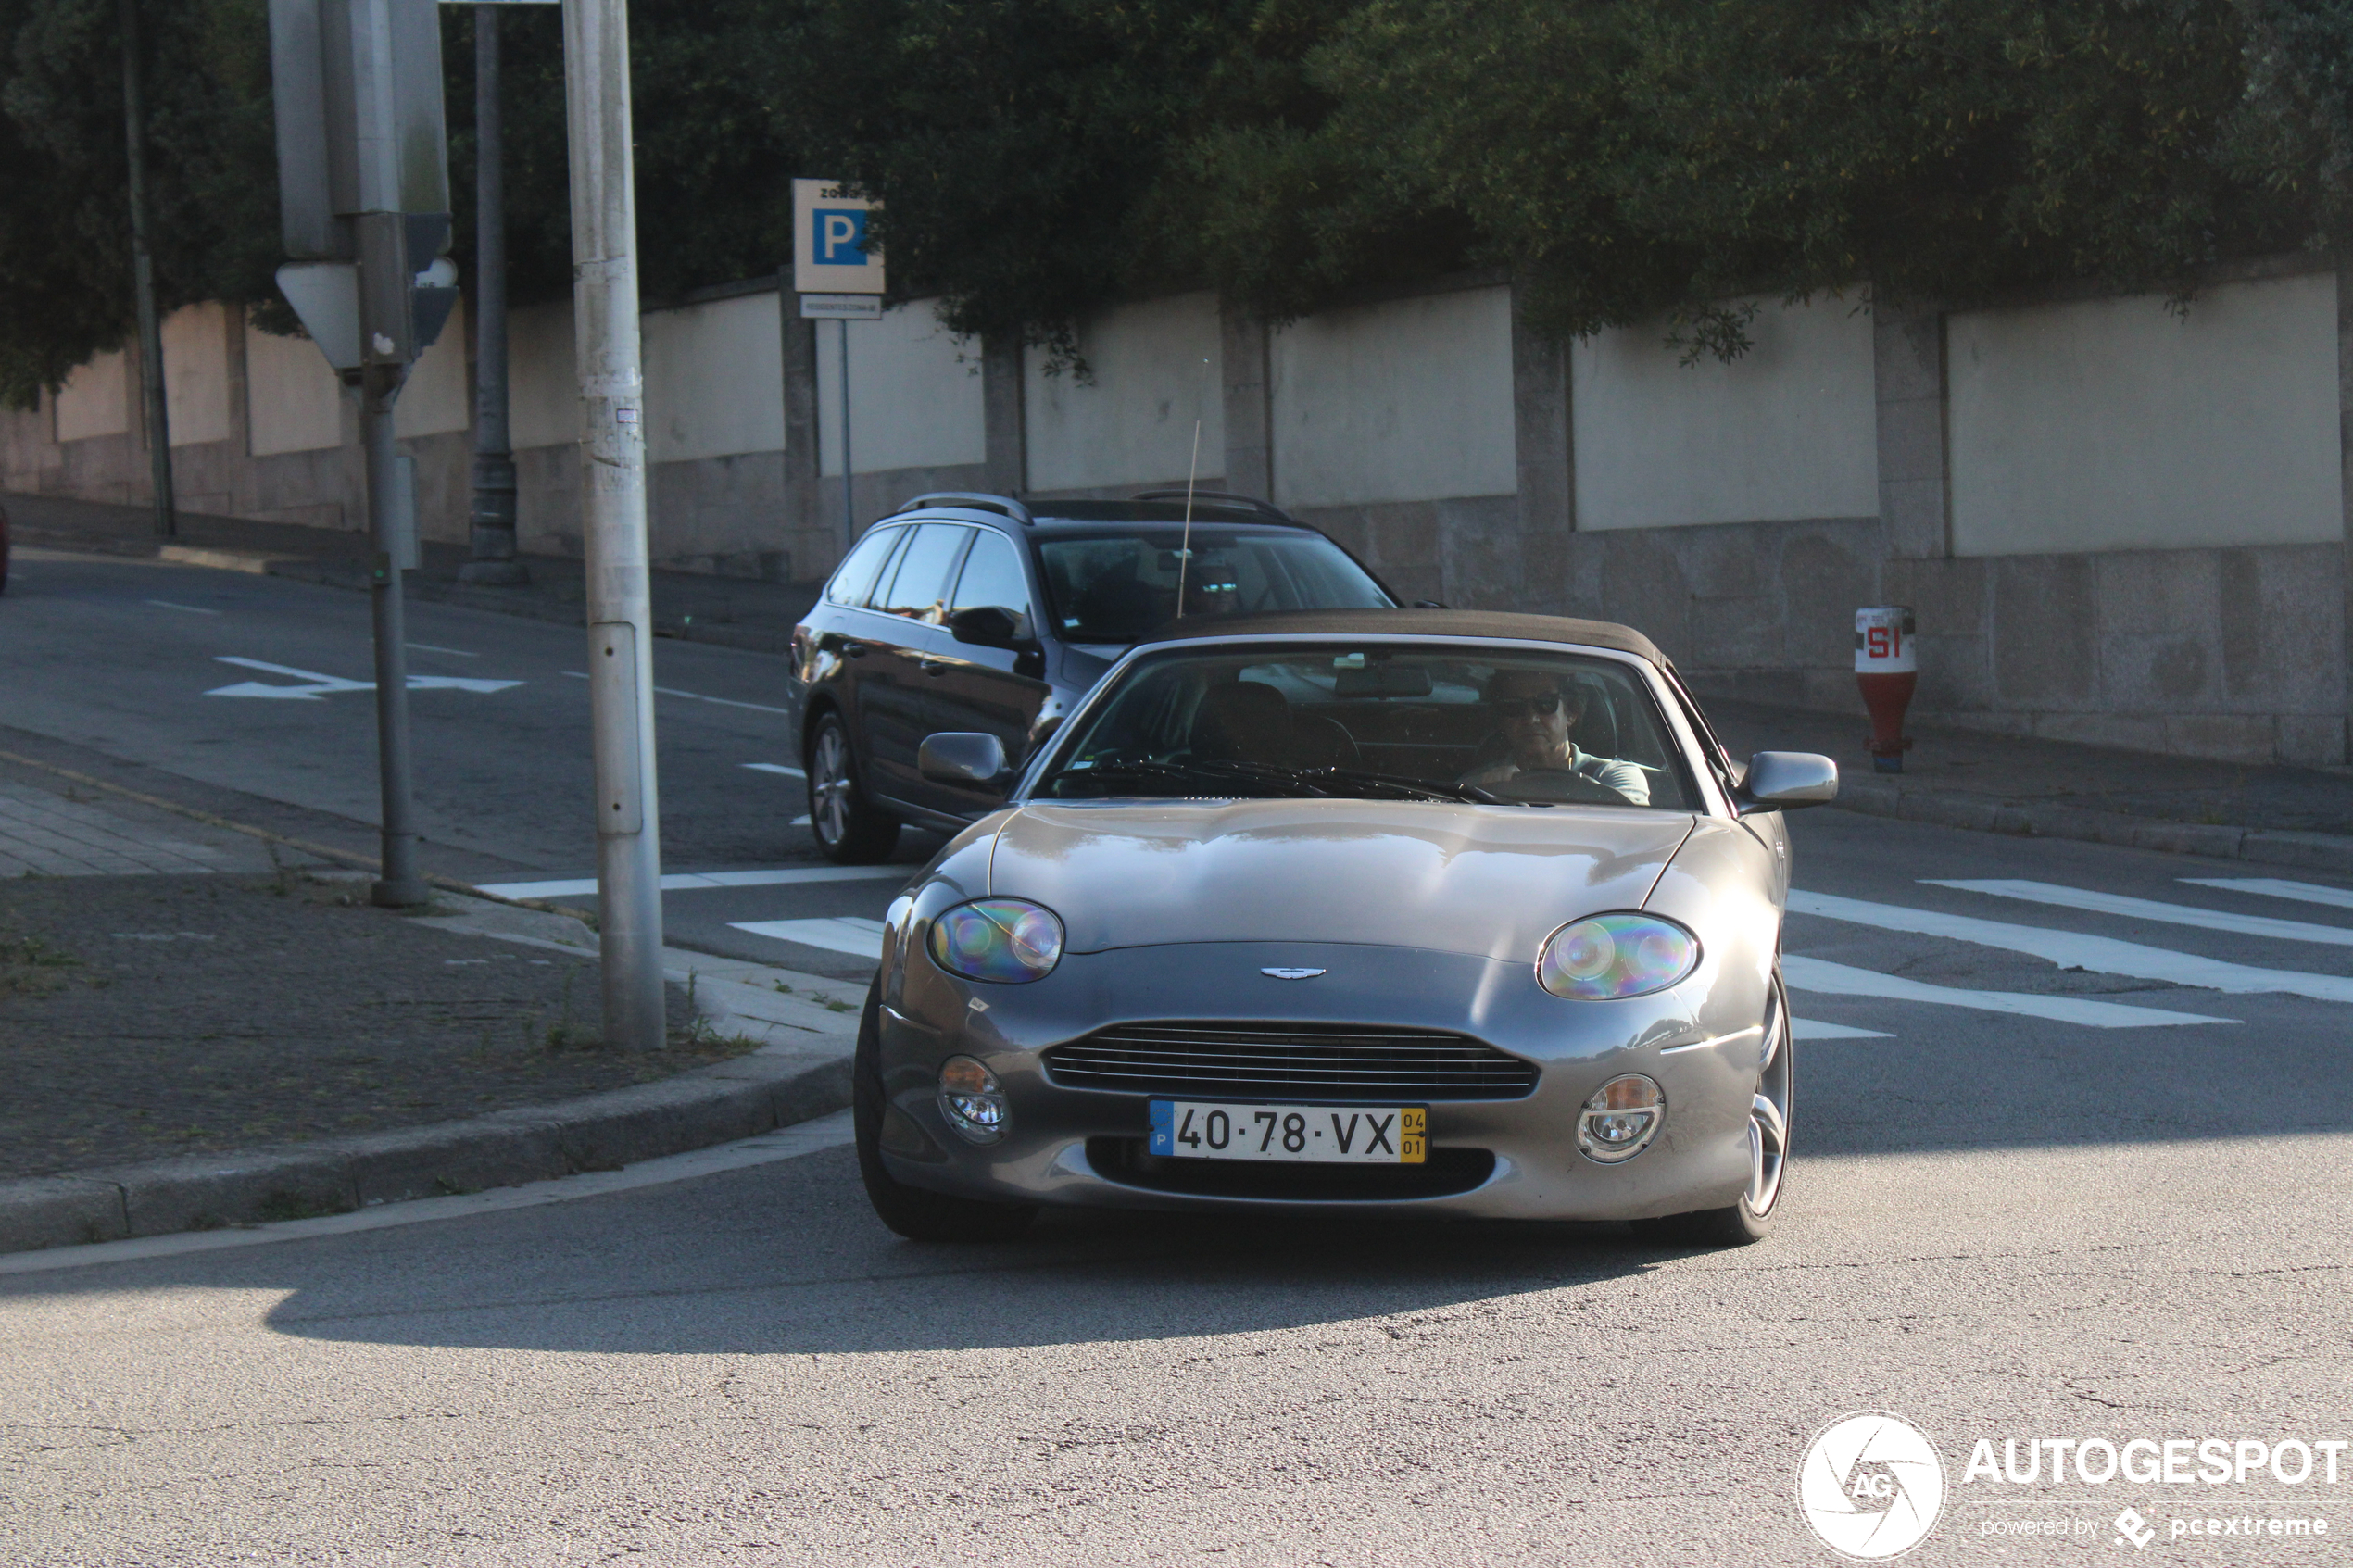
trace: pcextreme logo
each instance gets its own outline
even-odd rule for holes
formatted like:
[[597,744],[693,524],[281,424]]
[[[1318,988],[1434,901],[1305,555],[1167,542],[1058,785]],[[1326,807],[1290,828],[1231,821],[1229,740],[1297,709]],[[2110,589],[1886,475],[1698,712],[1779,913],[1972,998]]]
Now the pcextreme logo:
[[1885,1411],[1867,1411],[1847,1415],[1820,1429],[1806,1448],[1799,1470],[1797,1495],[1801,1512],[1822,1542],[1843,1556],[1865,1561],[1892,1559],[1910,1549],[1930,1535],[1942,1509],[1946,1486],[1943,1463],[1926,1436],[1903,1419]]

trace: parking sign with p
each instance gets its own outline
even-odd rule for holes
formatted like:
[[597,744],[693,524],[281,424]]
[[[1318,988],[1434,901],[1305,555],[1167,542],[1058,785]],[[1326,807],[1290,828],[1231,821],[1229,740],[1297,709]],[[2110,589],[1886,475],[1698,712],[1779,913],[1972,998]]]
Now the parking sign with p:
[[795,227],[795,289],[801,293],[880,295],[885,291],[885,270],[881,254],[867,245],[867,217],[876,204],[865,198],[845,195],[834,181],[800,179],[794,181]]

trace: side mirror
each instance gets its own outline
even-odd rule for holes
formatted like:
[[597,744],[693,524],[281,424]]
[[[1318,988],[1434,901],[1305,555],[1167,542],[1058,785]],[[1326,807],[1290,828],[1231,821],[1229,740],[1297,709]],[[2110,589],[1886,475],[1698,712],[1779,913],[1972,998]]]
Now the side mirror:
[[1000,782],[1009,771],[1003,745],[996,735],[985,733],[948,732],[928,735],[920,745],[917,760],[919,774],[928,782],[951,784],[986,785]]
[[1839,784],[1837,764],[1830,758],[1815,754],[1768,751],[1755,754],[1750,759],[1744,782],[1739,793],[1742,815],[1764,810],[1783,809],[1828,803],[1836,799]]
[[970,645],[1010,649],[1021,648],[1030,641],[1026,620],[1000,607],[976,606],[956,611],[948,618],[947,625],[955,642]]

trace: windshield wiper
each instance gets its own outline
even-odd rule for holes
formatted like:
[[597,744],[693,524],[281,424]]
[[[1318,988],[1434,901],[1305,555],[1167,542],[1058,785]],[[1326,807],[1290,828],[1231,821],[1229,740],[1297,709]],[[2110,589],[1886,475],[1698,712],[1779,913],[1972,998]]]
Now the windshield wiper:
[[1492,805],[1516,804],[1477,785],[1459,784],[1443,784],[1367,771],[1327,767],[1306,771],[1318,779],[1330,779],[1336,782],[1392,787],[1428,798]]
[[1327,767],[1295,769],[1268,763],[1237,760],[1191,759],[1165,762],[1138,759],[1099,762],[1090,768],[1057,773],[1057,780],[1102,774],[1218,782],[1240,782],[1278,787],[1291,794],[1315,797],[1345,797],[1369,787],[1397,792],[1391,798],[1415,798],[1492,805],[1517,804],[1477,785],[1441,784],[1370,771]]
[[[1350,796],[1369,787],[1398,792],[1397,797],[1432,799],[1483,804],[1516,804],[1476,785],[1439,784],[1415,778],[1364,770],[1333,767],[1290,768],[1262,762],[1200,759],[1181,765],[1205,773],[1228,775],[1287,784],[1317,797]],[[1326,785],[1353,786],[1335,789]]]
[[1203,785],[1229,785],[1239,782],[1274,787],[1289,794],[1326,795],[1329,792],[1315,789],[1292,776],[1290,770],[1264,768],[1254,764],[1186,760],[1166,762],[1140,759],[1101,761],[1082,769],[1064,769],[1053,775],[1053,783],[1108,776],[1156,779],[1187,784],[1197,789]]

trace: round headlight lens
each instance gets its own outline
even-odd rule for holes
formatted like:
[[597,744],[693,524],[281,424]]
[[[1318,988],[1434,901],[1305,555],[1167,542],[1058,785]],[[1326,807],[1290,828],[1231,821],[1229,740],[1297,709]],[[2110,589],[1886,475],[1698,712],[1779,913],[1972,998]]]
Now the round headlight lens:
[[951,1126],[969,1141],[986,1146],[1002,1137],[1008,1120],[1008,1103],[998,1081],[985,1064],[971,1056],[957,1055],[943,1063],[938,1078],[938,1101],[943,1114]]
[[1536,968],[1539,983],[1551,994],[1570,999],[1617,999],[1642,996],[1669,987],[1686,977],[1697,964],[1701,951],[1697,940],[1680,926],[1656,917],[1634,913],[1599,915],[1576,922],[1554,933],[1541,948]]
[[1579,1114],[1578,1141],[1582,1153],[1600,1163],[1614,1164],[1631,1159],[1651,1142],[1664,1123],[1667,1103],[1657,1083],[1641,1074],[1625,1074],[1608,1081],[1590,1098]]
[[1019,898],[983,898],[950,909],[934,920],[929,937],[930,955],[941,968],[965,978],[997,983],[1022,983],[1041,979],[1054,968],[1062,953],[1063,935],[1059,919],[1045,907]]

